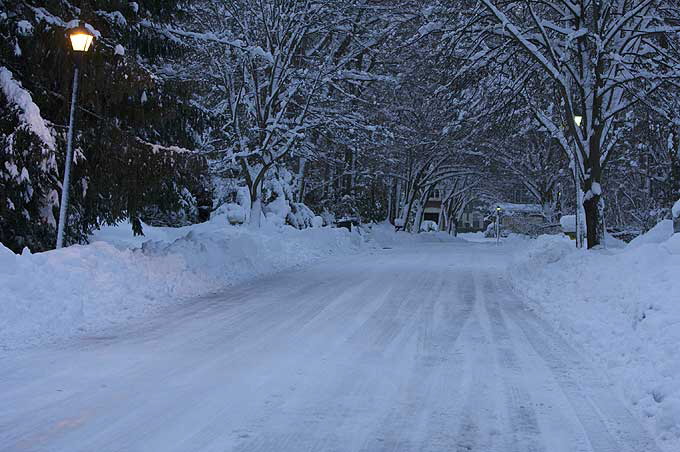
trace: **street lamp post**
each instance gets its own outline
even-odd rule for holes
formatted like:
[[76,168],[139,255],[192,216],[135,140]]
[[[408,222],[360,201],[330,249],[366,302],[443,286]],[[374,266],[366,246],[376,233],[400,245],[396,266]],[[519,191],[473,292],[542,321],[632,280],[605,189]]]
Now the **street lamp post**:
[[[582,206],[582,201],[580,181],[580,173],[578,164],[578,160],[575,153],[579,150],[574,148],[573,163],[573,169],[575,189],[575,215],[576,237],[576,248],[583,248],[583,233],[582,235],[583,221],[580,214]],[[583,120],[583,116],[579,114],[574,114],[574,123],[578,129],[580,128]]]
[[69,36],[72,47],[75,57],[75,63],[69,119],[69,126],[67,136],[67,149],[60,206],[56,248],[62,248],[64,239],[69,193],[70,175],[73,157],[73,148],[74,121],[77,97],[80,64],[84,53],[88,51],[91,45],[94,36],[85,28],[79,27],[70,31]]
[[496,225],[496,241],[497,245],[500,244],[500,235],[501,231],[500,220],[501,207],[497,205],[496,210],[496,217],[495,221]]

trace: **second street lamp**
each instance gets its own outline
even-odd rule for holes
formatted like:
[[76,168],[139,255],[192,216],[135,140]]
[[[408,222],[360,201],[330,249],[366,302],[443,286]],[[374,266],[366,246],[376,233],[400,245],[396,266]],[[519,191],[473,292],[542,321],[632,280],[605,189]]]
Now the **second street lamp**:
[[[579,152],[578,148],[573,150],[574,154],[573,161],[573,170],[575,190],[575,210],[576,236],[576,248],[582,248],[583,244],[583,218],[581,218],[581,210],[583,201],[580,183],[581,180],[578,162],[575,153]],[[583,120],[583,116],[578,113],[574,115],[574,123],[578,129],[581,127]],[[579,139],[577,135],[574,139],[574,141]]]
[[64,168],[64,175],[61,198],[57,236],[56,248],[62,248],[64,239],[69,195],[70,174],[73,157],[73,143],[75,111],[76,107],[80,65],[82,61],[82,57],[89,49],[92,43],[94,37],[92,33],[83,27],[78,27],[73,29],[68,33],[75,58],[75,63],[72,92],[69,120],[69,126],[67,136],[67,150]]

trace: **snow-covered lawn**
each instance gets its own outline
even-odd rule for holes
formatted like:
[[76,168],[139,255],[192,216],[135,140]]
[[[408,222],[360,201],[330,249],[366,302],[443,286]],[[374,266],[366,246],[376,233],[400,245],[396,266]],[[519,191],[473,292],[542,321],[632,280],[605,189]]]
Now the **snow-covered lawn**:
[[0,349],[17,348],[62,338],[86,334],[148,315],[155,310],[180,302],[185,299],[221,290],[237,282],[303,264],[324,256],[353,252],[363,247],[363,239],[356,233],[351,234],[346,229],[314,228],[302,230],[266,225],[259,230],[229,225],[222,215],[209,222],[182,228],[157,228],[145,226],[145,237],[133,237],[130,226],[107,227],[94,234],[91,245],[75,246],[44,253],[17,255],[0,245]]
[[669,450],[680,450],[680,311],[680,234],[672,235],[672,221],[664,221],[647,234],[638,238],[622,249],[591,251],[576,251],[571,240],[556,236],[543,236],[519,253],[510,268],[511,278],[516,289],[526,296],[539,315],[547,318],[572,342],[599,361],[623,396],[656,435],[667,443]]

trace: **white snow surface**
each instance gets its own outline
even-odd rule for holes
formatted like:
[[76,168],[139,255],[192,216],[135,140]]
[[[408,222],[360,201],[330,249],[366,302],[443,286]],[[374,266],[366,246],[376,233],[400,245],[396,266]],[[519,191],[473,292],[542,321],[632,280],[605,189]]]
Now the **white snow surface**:
[[563,232],[569,232],[571,233],[576,232],[576,215],[563,215],[560,219],[560,225]]
[[661,442],[667,451],[680,451],[680,356],[678,349],[680,338],[680,239],[672,234],[672,223],[664,220],[648,233],[636,239],[623,249],[590,251],[576,250],[573,242],[562,236],[542,236],[517,255],[509,271],[514,288],[525,297],[540,316],[548,319],[557,329],[586,354],[598,359],[621,395]]
[[[394,233],[390,225],[375,225],[369,234],[378,245],[358,254],[340,256],[236,284],[227,290],[200,297],[161,313],[145,323],[113,328],[105,334],[87,335],[69,344],[0,353],[0,450],[63,451],[277,451],[407,452],[414,451],[525,452],[660,452],[654,440],[617,395],[599,366],[573,348],[551,325],[527,308],[504,275],[510,257],[530,245],[528,239],[512,236],[498,244],[476,243],[438,233],[414,234]],[[186,246],[204,261],[207,255],[190,240],[151,246],[157,255]],[[346,244],[348,232],[311,229],[326,245],[331,236]],[[219,247],[222,239],[202,239],[195,244]],[[282,238],[303,244],[289,231]],[[251,235],[265,241],[273,233]],[[3,252],[0,259],[18,259]]]
[[58,339],[84,335],[117,324],[144,317],[160,308],[179,303],[184,299],[221,290],[237,282],[271,273],[329,255],[355,252],[364,246],[361,237],[344,229],[318,228],[299,230],[289,227],[274,227],[268,224],[259,230],[228,225],[225,217],[219,216],[209,222],[182,228],[156,228],[144,225],[145,236],[134,237],[129,224],[104,228],[93,235],[91,244],[84,246],[79,245],[47,252],[17,256],[0,244],[0,349],[20,348]]
[[675,202],[672,208],[672,212],[673,218],[679,218],[680,216],[680,200],[679,200]]

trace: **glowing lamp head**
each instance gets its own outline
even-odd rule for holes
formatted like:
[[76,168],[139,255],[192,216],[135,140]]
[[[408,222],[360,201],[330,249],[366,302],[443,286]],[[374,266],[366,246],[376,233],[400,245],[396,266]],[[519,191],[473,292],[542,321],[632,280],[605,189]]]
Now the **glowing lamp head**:
[[582,123],[583,117],[580,115],[575,115],[574,118],[574,122],[577,127],[580,127]]
[[69,36],[73,50],[77,52],[87,52],[91,46],[94,36],[86,29],[82,27],[78,27],[70,31]]
[[501,209],[498,205],[498,207],[496,207],[496,211],[499,212],[501,211]]

